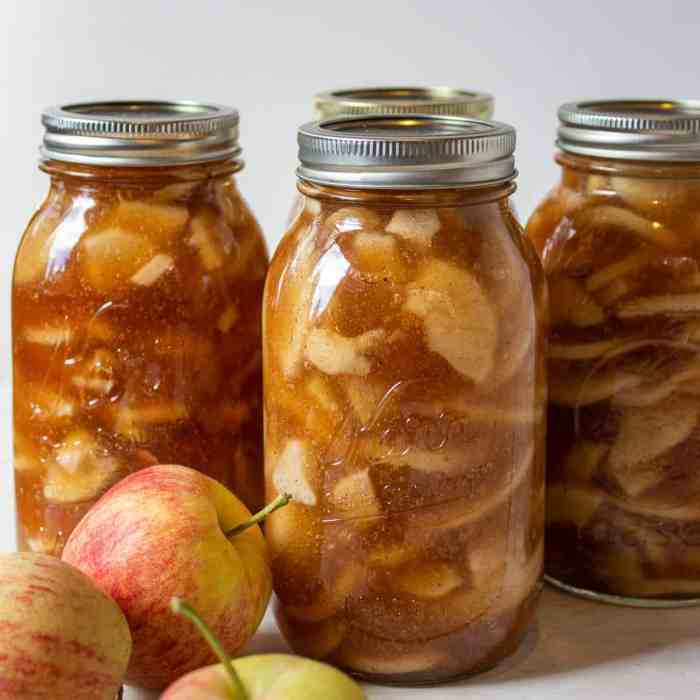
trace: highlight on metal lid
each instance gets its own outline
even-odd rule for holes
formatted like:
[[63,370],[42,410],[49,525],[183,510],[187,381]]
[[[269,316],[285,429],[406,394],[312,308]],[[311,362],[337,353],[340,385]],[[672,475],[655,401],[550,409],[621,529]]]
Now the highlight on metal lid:
[[405,114],[416,113],[474,117],[488,119],[493,115],[494,105],[494,98],[488,93],[441,86],[427,87],[372,87],[344,89],[320,92],[314,97],[314,109],[317,118],[322,120],[342,115],[349,116],[369,114]]
[[206,162],[240,157],[241,151],[238,140],[239,118],[237,109],[217,104],[183,101],[134,101],[88,102],[48,108],[41,114],[45,132],[40,152],[42,160],[57,160],[91,165],[114,166],[157,166]]
[[304,124],[298,132],[300,166],[296,172],[301,179],[320,184],[375,189],[412,189],[463,187],[508,181],[516,176],[514,161],[515,129],[503,123],[461,117],[414,114],[410,115],[374,115],[362,117],[345,117]]
[[631,160],[672,161],[700,161],[700,100],[654,100],[630,99],[571,102],[561,106],[558,113],[560,122],[557,144],[563,151],[581,155],[606,158]]

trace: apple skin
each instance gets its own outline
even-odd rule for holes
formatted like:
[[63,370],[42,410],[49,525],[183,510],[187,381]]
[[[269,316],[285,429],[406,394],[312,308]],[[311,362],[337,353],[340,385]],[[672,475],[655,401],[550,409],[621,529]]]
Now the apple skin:
[[221,484],[197,471],[179,465],[159,465],[137,471],[114,486],[94,505],[70,536],[63,553],[63,559],[83,571],[122,608],[131,629],[134,647],[127,674],[127,683],[145,688],[160,690],[184,674],[215,661],[216,657],[188,620],[173,615],[169,600],[174,596],[186,599],[194,605],[219,638],[228,654],[233,655],[250,639],[259,626],[271,594],[271,575],[266,544],[258,526],[251,527],[229,540],[223,533],[252,517],[246,507]]
[[113,700],[123,681],[131,651],[131,639],[126,619],[116,603],[99,590],[87,576],[57,558],[37,553],[0,554],[0,700]]
[[[301,657],[287,654],[265,654],[238,658],[231,663],[238,674],[250,700],[352,700],[366,700],[366,696],[357,683],[345,674],[329,665]],[[244,700],[233,688],[222,665],[217,664],[194,671],[179,679],[161,695],[160,700]]]

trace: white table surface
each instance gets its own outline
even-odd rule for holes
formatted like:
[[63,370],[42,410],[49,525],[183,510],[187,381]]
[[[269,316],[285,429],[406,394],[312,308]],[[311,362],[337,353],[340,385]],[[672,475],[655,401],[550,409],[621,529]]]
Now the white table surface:
[[[494,670],[467,680],[430,688],[402,688],[365,685],[366,693],[371,700],[406,698],[413,700],[450,700],[458,698],[473,698],[477,700],[598,700],[613,698],[617,700],[698,700],[700,696],[700,607],[671,610],[641,610],[592,603],[546,588],[534,623],[521,649]],[[0,437],[5,473],[0,485],[0,550],[6,551],[14,549],[14,513],[9,452],[9,403],[6,392],[0,388]],[[288,651],[278,632],[273,618],[269,613],[245,653]],[[158,695],[132,689],[126,692],[126,700],[151,700]]]
[[[494,670],[464,681],[428,688],[401,688],[364,685],[370,700],[450,700],[455,699],[496,700],[600,700],[610,698],[617,700],[697,700],[700,696],[700,608],[657,611],[615,607],[582,601],[546,587],[537,614],[537,618],[520,650]],[[288,651],[270,613],[247,649],[247,653]],[[150,700],[158,695],[132,690],[125,695],[128,700]]]

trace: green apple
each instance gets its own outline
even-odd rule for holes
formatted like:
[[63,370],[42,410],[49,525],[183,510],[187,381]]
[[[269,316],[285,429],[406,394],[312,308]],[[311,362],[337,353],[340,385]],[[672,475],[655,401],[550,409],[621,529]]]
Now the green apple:
[[327,664],[297,656],[285,654],[269,654],[249,656],[231,661],[212,632],[190,605],[175,598],[172,602],[173,609],[191,620],[221,659],[221,663],[203,668],[185,675],[166,690],[159,700],[366,700],[366,696],[357,683],[345,674]]

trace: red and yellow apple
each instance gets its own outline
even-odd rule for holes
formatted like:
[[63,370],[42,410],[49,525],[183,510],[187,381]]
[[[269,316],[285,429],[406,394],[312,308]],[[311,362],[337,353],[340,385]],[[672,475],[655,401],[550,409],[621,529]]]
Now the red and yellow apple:
[[180,596],[189,599],[209,623],[229,654],[235,654],[254,634],[264,614],[271,592],[271,575],[265,541],[258,526],[237,528],[251,519],[251,514],[241,502],[221,484],[193,469],[175,465],[159,465],[135,472],[111,488],[86,515],[70,536],[63,553],[63,559],[90,576],[103,591],[113,597],[125,614],[132,632],[134,649],[127,673],[127,683],[146,688],[161,689],[184,674],[215,661],[215,655],[186,620],[174,617],[169,606],[171,597]]
[[18,554],[0,554],[0,700],[113,700],[123,681],[131,651],[131,638],[126,620],[116,603],[98,589],[90,579],[78,570],[56,558],[41,554],[22,553]]

